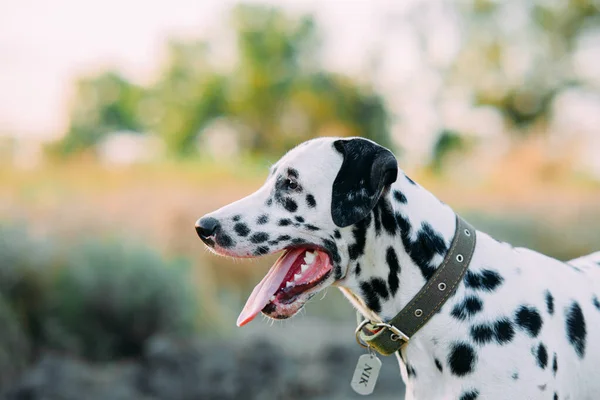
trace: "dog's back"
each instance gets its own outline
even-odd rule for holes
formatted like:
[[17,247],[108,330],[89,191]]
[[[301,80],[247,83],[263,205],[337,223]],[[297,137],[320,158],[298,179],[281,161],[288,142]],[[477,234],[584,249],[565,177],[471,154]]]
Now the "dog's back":
[[600,252],[596,252],[585,256],[568,261],[569,264],[581,269],[598,268],[600,269]]

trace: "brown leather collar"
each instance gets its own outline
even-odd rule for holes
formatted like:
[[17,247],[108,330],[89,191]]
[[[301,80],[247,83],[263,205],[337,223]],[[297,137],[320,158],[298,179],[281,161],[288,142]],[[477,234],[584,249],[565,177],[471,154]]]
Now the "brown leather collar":
[[447,255],[443,262],[426,284],[404,308],[392,319],[386,323],[379,323],[367,320],[360,323],[356,331],[357,340],[362,346],[371,348],[383,355],[390,355],[401,349],[419,329],[423,327],[443,305],[454,292],[461,281],[468,267],[473,255],[476,243],[476,230],[469,224],[457,215],[456,233]]

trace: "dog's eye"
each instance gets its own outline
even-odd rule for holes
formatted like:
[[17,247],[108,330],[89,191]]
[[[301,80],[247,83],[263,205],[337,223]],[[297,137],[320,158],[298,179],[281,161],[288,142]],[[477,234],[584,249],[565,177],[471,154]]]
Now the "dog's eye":
[[298,184],[297,182],[289,178],[285,180],[284,183],[285,188],[290,190],[294,190],[298,188]]

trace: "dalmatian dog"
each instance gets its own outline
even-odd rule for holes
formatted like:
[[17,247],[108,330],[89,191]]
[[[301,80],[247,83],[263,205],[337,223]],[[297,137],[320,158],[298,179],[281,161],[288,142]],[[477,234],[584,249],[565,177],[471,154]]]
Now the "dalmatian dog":
[[[240,327],[260,313],[275,319],[291,318],[315,294],[332,285],[338,287],[361,314],[371,321],[389,321],[408,303],[432,276],[445,257],[455,234],[456,213],[398,169],[396,159],[389,150],[363,138],[317,138],[301,144],[289,152],[273,165],[264,185],[251,195],[204,216],[196,222],[196,230],[203,242],[217,254],[232,257],[254,257],[281,252],[281,256],[251,294],[237,321]],[[397,354],[402,376],[407,386],[406,399],[498,400],[502,399],[589,400],[600,398],[600,340],[593,340],[600,337],[600,253],[564,263],[530,250],[499,242],[482,232],[477,232],[475,251],[464,277],[453,294],[440,310]]]

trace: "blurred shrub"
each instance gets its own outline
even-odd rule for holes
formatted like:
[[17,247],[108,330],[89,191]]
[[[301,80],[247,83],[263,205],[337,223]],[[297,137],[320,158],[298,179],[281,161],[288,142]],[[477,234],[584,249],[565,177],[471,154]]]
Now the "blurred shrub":
[[55,242],[44,242],[31,239],[25,228],[0,226],[0,293],[6,300],[36,351],[41,347],[64,351],[93,360],[113,359],[140,355],[148,338],[156,334],[186,335],[194,331],[197,314],[197,303],[183,262],[167,262],[155,251],[143,246],[103,240],[68,243],[68,247]]
[[55,251],[48,241],[34,239],[28,232],[24,224],[0,224],[0,295],[10,306],[34,345],[39,341],[41,334],[41,318],[49,287],[50,270],[55,261]]
[[49,345],[81,354],[87,358],[96,360],[140,355],[147,339],[156,333],[173,334],[188,334],[193,331],[196,314],[195,300],[183,267],[177,263],[166,263],[158,253],[148,248],[139,246],[125,246],[115,241],[103,242],[88,242],[73,250],[58,274],[51,294],[45,328]]
[[28,340],[24,333],[21,325],[11,309],[0,295],[0,388],[3,388],[14,381],[24,370],[27,366],[29,361],[29,352],[30,350]]

